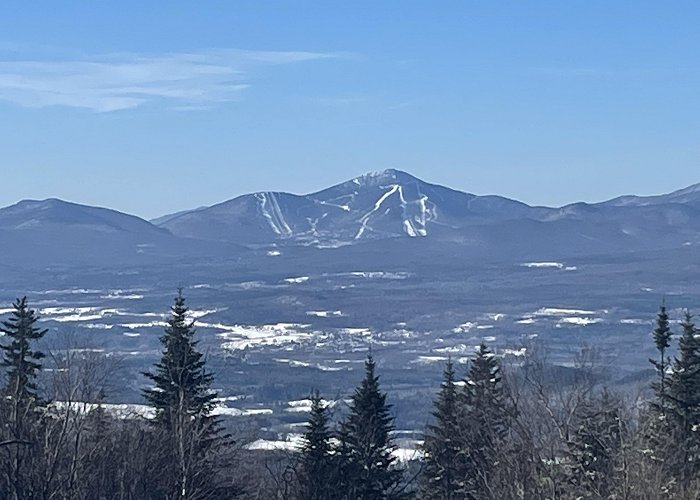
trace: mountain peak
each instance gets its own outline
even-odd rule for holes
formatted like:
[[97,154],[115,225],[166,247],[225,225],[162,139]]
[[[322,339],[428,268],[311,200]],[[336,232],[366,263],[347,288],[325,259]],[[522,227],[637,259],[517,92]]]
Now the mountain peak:
[[411,175],[403,171],[391,168],[380,171],[370,172],[363,175],[352,180],[353,183],[362,186],[369,186],[371,187],[382,186],[390,184],[398,184],[417,181],[418,179]]
[[163,230],[140,218],[111,209],[91,206],[67,201],[56,198],[48,198],[43,200],[25,199],[20,201],[13,205],[0,209],[0,228],[30,228],[35,229],[41,227],[54,226],[58,227],[79,226],[95,228],[99,227],[107,230],[121,230],[141,233],[146,232],[154,232],[159,233]]
[[53,210],[69,210],[72,208],[80,207],[80,205],[62,200],[57,198],[48,198],[40,200],[32,199],[24,199],[19,201],[13,205],[3,208],[1,212],[8,213],[16,213]]

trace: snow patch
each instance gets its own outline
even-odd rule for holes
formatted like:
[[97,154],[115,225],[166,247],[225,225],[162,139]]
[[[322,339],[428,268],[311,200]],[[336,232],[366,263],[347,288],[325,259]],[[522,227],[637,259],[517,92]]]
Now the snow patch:
[[576,317],[567,317],[560,319],[556,326],[558,327],[562,325],[572,325],[587,326],[592,324],[601,323],[603,320],[600,318]]
[[[538,310],[531,315],[534,316],[556,316],[593,315],[597,313],[596,311],[587,310],[579,309],[555,308],[547,307],[543,307]],[[602,311],[606,313],[608,311]]]
[[306,282],[311,278],[307,276],[301,276],[303,277],[299,277],[285,278],[283,281],[287,283],[294,284],[300,284]]
[[410,363],[417,364],[429,364],[448,361],[448,357],[444,356],[419,356],[414,360]]
[[562,269],[565,267],[563,263],[557,262],[529,262],[520,264],[521,267],[534,268],[545,268]]
[[269,415],[273,414],[273,410],[265,408],[245,409],[232,408],[223,406],[216,406],[212,411],[212,415],[235,417],[257,416],[262,415]]
[[359,328],[344,328],[340,330],[338,330],[342,333],[353,335],[360,335],[364,336],[371,335],[372,333],[370,329],[361,327]]
[[302,447],[304,443],[303,435],[299,434],[291,434],[287,436],[286,440],[271,440],[259,439],[245,446],[246,450],[257,451],[299,451]]
[[339,317],[343,317],[344,315],[342,311],[336,310],[338,311],[308,311],[305,313],[309,316],[312,316],[322,318]]
[[535,319],[530,317],[531,318],[524,318],[515,322],[518,324],[525,325],[531,325],[536,323],[536,321]]
[[637,319],[621,319],[620,322],[621,324],[638,325],[647,325],[651,323],[649,320]]
[[[311,411],[312,407],[312,399],[301,399],[303,400],[289,401],[288,406],[284,411],[290,413],[307,413]],[[335,401],[330,401],[322,399],[320,401],[321,406],[325,408],[331,407],[335,405]]]
[[283,323],[263,325],[228,325],[220,323],[199,323],[198,326],[225,331],[216,335],[223,340],[221,347],[227,350],[241,350],[252,347],[273,346],[278,346],[291,343],[297,343],[311,340],[313,336],[310,332],[305,331],[310,325]]
[[473,329],[478,328],[478,323],[474,322],[470,322],[468,321],[462,324],[453,329],[454,334],[455,333],[467,333]]

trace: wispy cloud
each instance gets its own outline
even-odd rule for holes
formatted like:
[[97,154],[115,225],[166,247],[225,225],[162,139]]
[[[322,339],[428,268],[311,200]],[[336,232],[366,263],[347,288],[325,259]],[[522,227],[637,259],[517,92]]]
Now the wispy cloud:
[[251,73],[262,66],[290,64],[337,57],[333,54],[287,51],[258,51],[219,49],[201,52],[175,53],[161,55],[115,54],[78,59],[24,60],[0,60],[0,99],[28,107],[68,106],[89,109],[96,112],[107,112],[133,108],[158,100],[167,102],[171,107],[179,109],[200,109],[240,98],[241,92],[250,86]]

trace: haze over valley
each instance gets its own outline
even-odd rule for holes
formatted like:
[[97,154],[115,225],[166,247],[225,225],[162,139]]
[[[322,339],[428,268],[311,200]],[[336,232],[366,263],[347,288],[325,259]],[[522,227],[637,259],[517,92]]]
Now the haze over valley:
[[311,195],[262,192],[148,221],[119,212],[56,200],[24,201],[0,210],[0,301],[7,306],[25,292],[51,333],[45,342],[55,345],[71,343],[116,361],[110,402],[137,404],[147,380],[140,374],[160,356],[159,340],[175,289],[183,286],[200,339],[222,391],[224,414],[253,420],[271,441],[290,433],[306,418],[301,403],[313,388],[340,400],[355,385],[370,347],[378,361],[385,386],[393,395],[400,429],[421,430],[444,361],[465,364],[483,341],[508,363],[519,364],[529,349],[547,349],[550,362],[566,370],[576,352],[584,345],[604,347],[609,374],[615,384],[640,384],[647,381],[653,345],[649,340],[656,308],[664,297],[678,320],[681,309],[700,303],[700,284],[690,278],[700,272],[700,187],[696,185],[665,195],[650,197],[625,196],[597,204],[576,203],[562,207],[534,207],[499,196],[477,196],[422,181],[402,171],[390,170],[361,176]]

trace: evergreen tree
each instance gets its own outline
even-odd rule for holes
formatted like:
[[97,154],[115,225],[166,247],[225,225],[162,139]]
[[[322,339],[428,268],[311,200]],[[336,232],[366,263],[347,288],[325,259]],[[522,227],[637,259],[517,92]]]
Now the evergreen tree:
[[396,459],[393,454],[396,448],[389,433],[393,430],[393,419],[390,415],[390,406],[386,402],[386,394],[381,392],[378,378],[375,374],[375,363],[370,353],[365,363],[365,377],[351,398],[350,413],[341,426],[339,454],[341,462],[341,482],[342,498],[349,500],[381,500],[402,498],[401,488],[402,472],[395,463]]
[[674,480],[671,463],[672,457],[675,453],[675,444],[672,437],[673,431],[672,425],[668,417],[669,412],[668,381],[669,361],[666,355],[672,336],[665,301],[660,306],[653,335],[655,346],[659,354],[659,360],[649,359],[656,371],[656,379],[652,384],[655,396],[648,406],[647,410],[642,416],[642,423],[644,447],[648,452],[641,457],[652,469],[662,471],[663,481],[670,481],[669,484],[660,485],[660,488],[670,488]]
[[3,400],[0,404],[0,421],[3,427],[1,434],[5,440],[0,470],[2,474],[2,481],[7,487],[8,498],[17,500],[34,497],[37,487],[32,480],[39,419],[35,411],[40,402],[36,380],[44,355],[41,351],[35,350],[32,344],[43,337],[47,331],[35,327],[39,317],[28,307],[26,296],[14,302],[11,318],[1,323],[0,330],[9,342],[0,345],[3,355],[0,365],[7,369],[7,382],[4,389]]
[[180,288],[171,309],[172,314],[161,340],[164,349],[161,359],[155,366],[155,372],[143,374],[154,382],[155,387],[144,391],[145,398],[156,410],[154,426],[164,442],[166,455],[171,466],[171,474],[164,476],[168,498],[202,498],[214,486],[207,484],[211,479],[212,472],[208,459],[223,441],[220,419],[212,414],[215,404],[216,393],[211,389],[213,375],[206,371],[204,356],[197,349],[198,342],[194,340],[195,328],[187,316],[188,310]]
[[335,496],[337,485],[337,465],[332,451],[331,440],[332,433],[329,427],[328,407],[316,392],[312,397],[311,410],[304,439],[304,443],[301,449],[301,456],[298,473],[299,489],[298,495],[300,500],[329,500]]
[[428,426],[423,447],[424,459],[424,466],[421,479],[421,490],[424,497],[439,500],[455,500],[465,497],[460,492],[463,480],[459,471],[464,469],[464,464],[459,463],[463,458],[459,445],[459,413],[457,389],[453,364],[450,359],[444,369],[441,388],[434,403],[434,422]]
[[653,336],[657,351],[659,352],[659,360],[649,360],[654,366],[657,372],[658,380],[654,386],[657,396],[657,404],[653,405],[661,415],[665,415],[666,389],[666,378],[669,362],[666,356],[666,351],[670,346],[670,342],[672,335],[665,303],[665,300],[661,305],[657,315],[656,326],[653,332]]
[[572,432],[568,445],[569,458],[571,462],[570,471],[570,480],[577,498],[611,498],[616,483],[615,467],[621,448],[622,439],[626,431],[622,417],[620,402],[605,389],[600,397],[592,398],[579,405],[575,412]]
[[686,311],[682,326],[682,332],[679,342],[679,352],[673,363],[672,372],[669,378],[666,397],[668,410],[668,423],[671,428],[672,440],[675,445],[670,460],[672,467],[672,472],[683,487],[687,487],[692,479],[700,473],[700,341],[698,337],[700,333],[694,324],[690,313]]
[[27,297],[17,299],[13,305],[14,310],[10,319],[3,322],[0,330],[10,342],[0,346],[3,352],[3,358],[0,365],[7,368],[7,382],[5,390],[6,397],[12,401],[12,405],[15,411],[23,412],[32,408],[40,399],[37,391],[36,378],[41,366],[41,361],[44,357],[43,352],[33,349],[31,343],[41,339],[48,331],[40,329],[35,326],[39,318],[27,303]]
[[509,407],[501,375],[499,362],[490,350],[483,343],[470,366],[461,397],[461,408],[459,435],[461,452],[464,456],[463,484],[461,492],[465,496],[460,498],[476,499],[489,498],[491,490],[490,485],[502,464],[499,459],[505,452],[505,439],[508,433],[513,412]]

